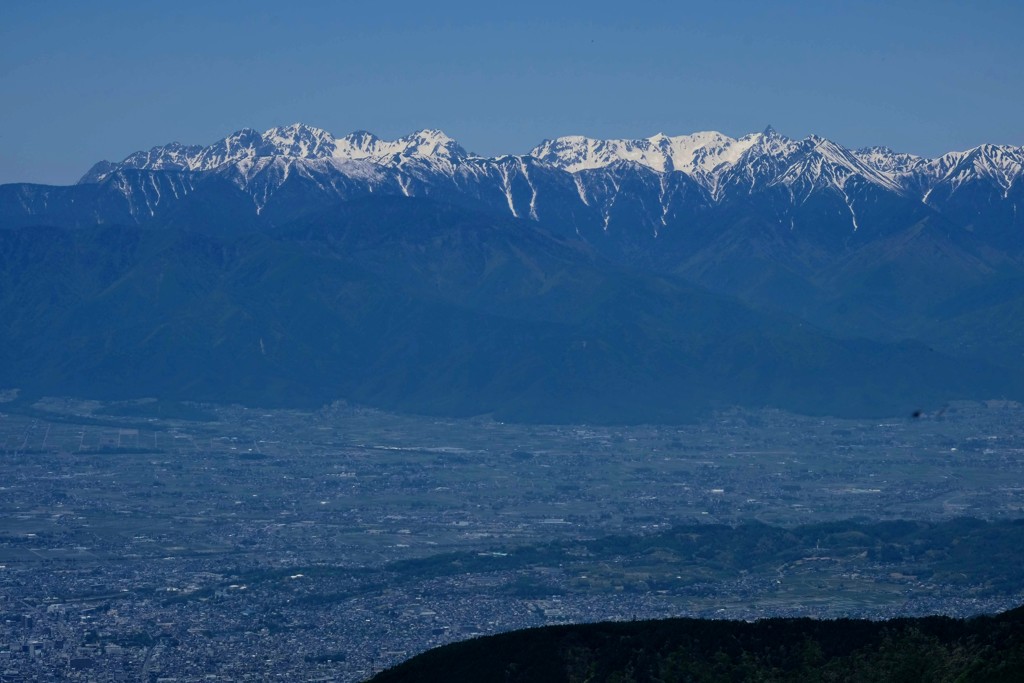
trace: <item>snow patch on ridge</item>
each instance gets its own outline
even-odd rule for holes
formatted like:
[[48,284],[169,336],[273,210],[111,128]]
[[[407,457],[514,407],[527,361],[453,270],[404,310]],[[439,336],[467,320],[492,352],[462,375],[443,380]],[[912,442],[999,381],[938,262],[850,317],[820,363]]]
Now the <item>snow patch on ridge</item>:
[[755,141],[755,135],[736,140],[713,130],[689,135],[670,136],[660,133],[649,138],[632,140],[624,139],[601,140],[579,136],[567,136],[545,141],[531,151],[532,156],[572,173],[603,168],[619,161],[628,161],[642,165],[662,173],[680,171],[695,177],[711,175],[725,166],[735,163]]

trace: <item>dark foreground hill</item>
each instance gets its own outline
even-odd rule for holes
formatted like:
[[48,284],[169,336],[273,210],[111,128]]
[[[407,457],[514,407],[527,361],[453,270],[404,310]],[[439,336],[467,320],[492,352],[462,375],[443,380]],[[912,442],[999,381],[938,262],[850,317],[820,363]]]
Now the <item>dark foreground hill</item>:
[[941,616],[876,622],[861,620],[766,619],[755,623],[686,619],[547,627],[514,632],[449,645],[424,653],[371,679],[376,683],[485,682],[574,683],[579,682],[770,681],[917,682],[1019,682],[1024,674],[1024,607],[997,616],[958,620]]

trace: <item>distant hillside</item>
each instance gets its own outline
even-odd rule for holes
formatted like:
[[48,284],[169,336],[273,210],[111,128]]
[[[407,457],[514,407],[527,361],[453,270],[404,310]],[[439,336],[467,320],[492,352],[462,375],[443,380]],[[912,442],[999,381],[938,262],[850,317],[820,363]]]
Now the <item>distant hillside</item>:
[[936,617],[875,622],[859,620],[766,619],[754,623],[688,619],[544,627],[461,642],[429,651],[372,678],[375,683],[443,681],[447,683],[500,681],[539,683],[713,681],[806,682],[810,681],[991,682],[1020,682],[1024,673],[1024,606],[1000,615],[966,620]]
[[551,422],[681,422],[718,408],[771,406],[802,413],[858,417],[906,414],[955,399],[1024,398],[1024,148],[991,144],[929,160],[880,148],[852,151],[816,135],[797,141],[770,129],[736,139],[714,132],[631,140],[596,140],[574,136],[545,141],[528,155],[474,156],[441,131],[426,130],[389,142],[364,131],[341,137],[298,123],[265,131],[241,130],[207,147],[172,143],[96,165],[74,187],[0,184],[0,388],[20,388],[24,395],[77,395],[100,399],[146,398],[310,407],[341,399],[391,410],[454,416],[489,414],[504,420]]
[[319,405],[340,398],[391,410],[450,415],[494,414],[499,419],[548,422],[683,422],[708,409],[732,405],[775,406],[796,412],[853,416],[902,414],[957,398],[1024,398],[1024,382],[981,361],[957,359],[917,342],[891,343],[839,338],[785,314],[758,310],[675,277],[618,268],[578,239],[563,239],[535,224],[423,199],[376,197],[353,201],[261,233],[234,236],[132,227],[0,229],[0,386],[19,387],[27,394],[62,394],[117,399],[151,397],[260,405]]

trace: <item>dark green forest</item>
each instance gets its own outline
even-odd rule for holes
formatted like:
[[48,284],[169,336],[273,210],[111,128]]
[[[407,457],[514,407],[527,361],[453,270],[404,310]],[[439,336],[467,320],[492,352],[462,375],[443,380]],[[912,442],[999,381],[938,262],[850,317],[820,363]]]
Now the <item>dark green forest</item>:
[[753,623],[718,620],[679,619],[546,627],[471,640],[432,650],[372,678],[375,683],[444,681],[448,683],[493,681],[543,683],[617,682],[621,683],[762,681],[766,682],[1017,682],[1024,676],[1024,607],[997,616],[960,620],[945,617],[905,618],[882,622],[859,620],[765,619]]

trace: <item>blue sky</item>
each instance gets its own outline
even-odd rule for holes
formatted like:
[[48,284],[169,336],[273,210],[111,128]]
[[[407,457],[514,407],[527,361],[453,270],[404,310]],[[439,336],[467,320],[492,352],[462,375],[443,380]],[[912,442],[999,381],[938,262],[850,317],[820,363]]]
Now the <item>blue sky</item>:
[[171,141],[206,144],[242,127],[264,128],[301,121],[341,135],[362,128],[390,138],[424,127],[441,128],[478,154],[525,152],[544,138],[576,133],[600,137],[645,137],[658,132],[679,134],[711,129],[738,136],[769,125],[794,138],[815,132],[852,148],[875,143],[928,156],[989,142],[1024,145],[1024,2],[732,2],[698,3],[645,1],[473,3],[341,2],[5,2],[0,10],[0,182],[73,183],[93,162]]

